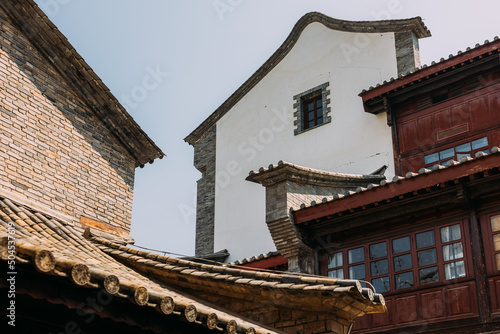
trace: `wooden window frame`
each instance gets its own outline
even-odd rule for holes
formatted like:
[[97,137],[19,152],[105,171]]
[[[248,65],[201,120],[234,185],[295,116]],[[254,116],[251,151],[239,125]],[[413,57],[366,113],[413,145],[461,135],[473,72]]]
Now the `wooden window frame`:
[[[294,126],[296,127],[294,130],[294,135],[298,135],[327,124],[331,122],[330,110],[330,90],[328,89],[329,83],[325,83],[298,94],[293,97],[295,101],[294,106]],[[315,124],[312,126],[306,125],[306,111],[304,107],[305,103],[314,99],[318,99],[321,98],[322,117],[322,121],[319,125],[317,121],[318,116],[315,111]],[[315,105],[315,110],[316,112],[316,103]]]
[[500,231],[496,232],[492,232],[491,221],[492,217],[500,215],[500,210],[492,213],[486,214],[481,216],[481,222],[483,234],[483,240],[485,249],[486,271],[488,275],[500,275],[500,270],[497,266],[496,259],[495,260],[496,255],[500,255],[500,250],[495,251],[494,246],[493,235],[500,235]]
[[[348,247],[333,250],[324,255],[324,260],[320,261],[321,272],[328,277],[328,272],[338,269],[343,269],[344,279],[351,279],[348,268],[352,265],[358,265],[362,263],[365,265],[365,278],[354,278],[372,285],[373,279],[389,277],[389,291],[380,291],[386,295],[390,295],[402,293],[410,291],[435,287],[441,285],[468,280],[472,277],[471,268],[472,264],[470,254],[470,232],[468,229],[467,220],[464,219],[420,229],[406,233],[399,233],[383,239],[379,239],[361,244],[355,244]],[[445,265],[450,263],[464,261],[465,269],[465,276],[450,279],[446,279],[445,270]],[[462,243],[463,256],[457,259],[444,261],[443,246],[450,245],[458,242]],[[460,225],[461,238],[447,242],[441,241],[441,229],[455,225]],[[421,283],[419,274],[420,270],[434,267],[438,266],[438,281],[426,283]],[[417,248],[416,235],[430,231],[434,231],[434,245]],[[395,275],[412,272],[413,284],[411,287],[407,287],[396,289],[395,280]],[[418,252],[428,250],[434,248],[436,253],[436,262],[428,264],[419,265],[418,258]],[[410,236],[410,250],[394,254],[393,247],[393,241],[407,236]],[[407,254],[411,254],[411,260],[412,264],[410,268],[397,271],[394,265],[394,258]],[[388,263],[388,270],[387,274],[372,275],[371,268],[371,262],[377,261],[387,259]],[[385,257],[370,258],[370,246],[381,243],[386,242],[386,249],[387,253]],[[359,262],[349,264],[348,259],[349,251],[362,247],[364,250],[364,260]],[[341,252],[342,252],[343,265],[338,267],[328,268],[329,256]]]

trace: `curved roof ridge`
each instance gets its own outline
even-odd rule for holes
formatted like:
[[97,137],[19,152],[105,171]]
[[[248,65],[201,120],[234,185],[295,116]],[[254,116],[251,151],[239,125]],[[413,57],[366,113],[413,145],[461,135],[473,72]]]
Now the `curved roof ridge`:
[[333,30],[352,32],[368,33],[385,32],[394,32],[413,31],[418,38],[429,37],[430,33],[420,17],[416,17],[407,19],[401,19],[374,21],[352,21],[336,19],[318,12],[309,12],[300,18],[294,26],[285,40],[281,45],[261,67],[252,75],[244,83],[193,131],[184,139],[184,140],[193,146],[203,135],[207,131],[239,101],[242,97],[262,80],[291,50],[306,27],[315,22],[323,24],[324,26]]

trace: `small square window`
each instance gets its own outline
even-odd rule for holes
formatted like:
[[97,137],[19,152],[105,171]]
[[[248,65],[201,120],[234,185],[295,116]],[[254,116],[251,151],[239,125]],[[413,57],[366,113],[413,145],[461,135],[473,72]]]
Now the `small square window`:
[[294,124],[296,128],[293,133],[296,135],[330,122],[331,120],[329,113],[330,113],[330,99],[328,98],[330,91],[326,89],[330,83],[325,83],[293,97],[295,101],[294,106],[295,111],[294,114]]

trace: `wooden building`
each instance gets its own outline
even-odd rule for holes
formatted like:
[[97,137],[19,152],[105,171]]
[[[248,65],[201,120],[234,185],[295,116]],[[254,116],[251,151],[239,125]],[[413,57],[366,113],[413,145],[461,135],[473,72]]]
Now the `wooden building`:
[[316,257],[316,270],[329,277],[361,280],[385,296],[389,313],[365,317],[355,324],[352,333],[497,333],[500,329],[500,156],[500,67],[499,54],[500,40],[494,39],[431,65],[403,75],[361,93],[366,112],[375,114],[386,112],[394,143],[394,162],[397,174],[393,179],[370,184],[305,205],[290,214],[302,243],[313,250]]

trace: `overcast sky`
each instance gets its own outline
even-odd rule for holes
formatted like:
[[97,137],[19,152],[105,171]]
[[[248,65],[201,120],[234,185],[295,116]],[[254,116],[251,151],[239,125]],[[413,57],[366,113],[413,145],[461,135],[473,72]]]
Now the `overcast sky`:
[[420,15],[434,36],[420,40],[422,64],[429,64],[434,61],[500,35],[500,3],[496,0],[483,1],[443,0],[375,0],[353,1],[318,0],[63,0],[35,0],[143,129],[168,156],[136,171],[132,231],[137,245],[180,254],[194,255],[196,181],[201,175],[193,166],[193,148],[182,140],[203,121],[272,55],[286,38],[299,18],[308,12],[317,11],[338,19],[353,20],[374,20],[408,18]]

